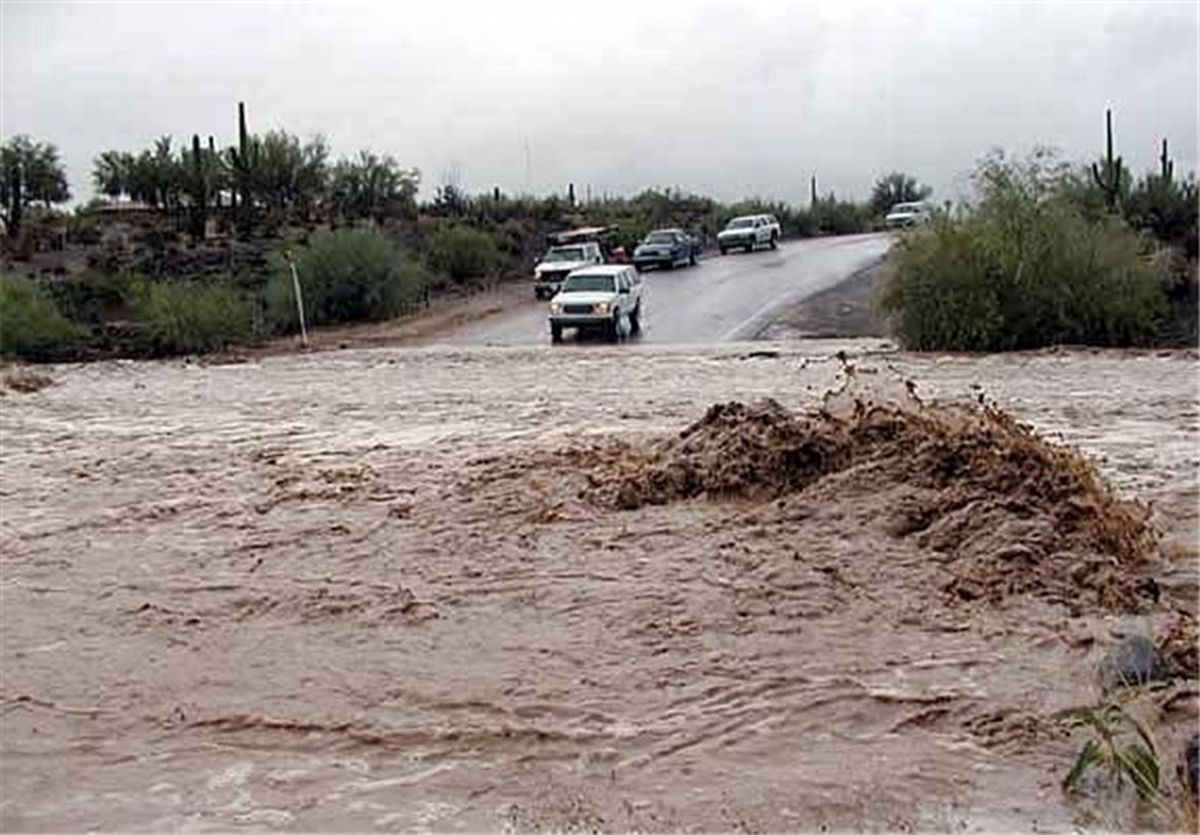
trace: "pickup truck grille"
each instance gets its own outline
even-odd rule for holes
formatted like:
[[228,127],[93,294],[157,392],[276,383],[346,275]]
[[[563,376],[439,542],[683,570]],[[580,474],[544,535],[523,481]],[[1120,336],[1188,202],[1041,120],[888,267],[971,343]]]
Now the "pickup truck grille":
[[590,314],[594,311],[592,305],[588,304],[566,304],[562,307],[565,314],[580,315],[585,315]]

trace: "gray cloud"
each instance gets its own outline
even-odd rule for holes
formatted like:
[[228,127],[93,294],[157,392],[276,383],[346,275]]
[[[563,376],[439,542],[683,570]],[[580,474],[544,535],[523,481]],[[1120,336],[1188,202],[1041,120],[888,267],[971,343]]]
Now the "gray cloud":
[[305,135],[322,131],[340,154],[371,146],[421,168],[430,187],[451,175],[470,189],[527,187],[526,143],[532,162],[528,185],[540,194],[574,181],[580,190],[626,194],[646,186],[673,185],[726,198],[754,195],[803,200],[812,172],[825,190],[863,197],[877,174],[903,168],[950,196],[977,158],[996,145],[1019,152],[1041,142],[1080,159],[1101,149],[1104,107],[1115,108],[1119,148],[1136,170],[1153,165],[1159,138],[1169,136],[1179,169],[1195,169],[1197,158],[1197,24],[1195,3],[818,3],[616,3],[579,6],[557,2],[443,2],[428,3],[3,3],[2,131],[52,139],[63,151],[76,195],[87,195],[92,158],[103,149],[143,147],[159,135],[215,134],[223,145],[236,137],[235,102],[246,100],[253,130],[281,127]]

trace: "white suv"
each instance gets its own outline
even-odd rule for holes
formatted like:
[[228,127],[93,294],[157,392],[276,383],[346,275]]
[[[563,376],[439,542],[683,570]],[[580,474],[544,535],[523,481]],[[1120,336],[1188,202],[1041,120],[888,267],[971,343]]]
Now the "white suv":
[[766,243],[774,250],[781,235],[781,227],[774,215],[752,215],[733,218],[717,236],[720,253],[725,255],[729,249],[741,247],[750,252],[759,244]]
[[888,228],[903,228],[928,223],[932,217],[929,208],[924,202],[915,202],[899,203],[894,205],[884,219]]
[[602,265],[579,269],[569,274],[550,304],[549,320],[552,342],[560,342],[564,328],[595,329],[602,331],[609,341],[616,341],[621,337],[621,318],[627,319],[631,333],[639,333],[643,306],[641,275],[630,265]]

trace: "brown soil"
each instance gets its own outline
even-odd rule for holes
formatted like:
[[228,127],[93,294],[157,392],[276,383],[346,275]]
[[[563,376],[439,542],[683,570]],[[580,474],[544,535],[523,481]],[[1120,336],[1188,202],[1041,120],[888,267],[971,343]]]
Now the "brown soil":
[[[524,281],[507,281],[460,296],[451,296],[435,299],[427,310],[417,314],[377,323],[358,323],[317,328],[309,330],[309,351],[318,351],[423,344],[440,335],[477,321],[535,303],[531,283]],[[295,353],[300,345],[299,335],[272,340],[264,345],[233,349],[230,353],[206,359],[215,363]]]

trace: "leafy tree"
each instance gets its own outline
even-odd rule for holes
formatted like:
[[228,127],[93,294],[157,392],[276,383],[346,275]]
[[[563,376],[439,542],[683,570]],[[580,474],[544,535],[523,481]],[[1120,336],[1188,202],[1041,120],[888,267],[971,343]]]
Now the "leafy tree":
[[885,215],[896,203],[914,202],[926,199],[933,192],[930,187],[919,184],[915,178],[901,172],[892,172],[878,179],[874,184],[870,201],[870,208],[875,215]]
[[262,203],[278,211],[290,209],[307,218],[325,190],[327,176],[326,163],[329,150],[324,139],[318,136],[303,146],[297,137],[282,131],[272,131],[261,137],[256,137],[257,152],[254,156],[251,177],[254,189]]
[[368,150],[362,150],[356,159],[339,161],[331,173],[330,194],[334,212],[347,219],[370,218],[381,220],[385,217],[412,213],[415,207],[415,198],[420,179],[417,169],[401,169],[395,159],[389,155],[379,156]]
[[4,222],[10,236],[14,237],[19,233],[25,209],[39,201],[48,209],[52,204],[65,202],[70,199],[65,171],[59,158],[57,147],[50,143],[35,142],[25,135],[19,135],[0,146],[0,217]]
[[92,177],[95,187],[99,192],[112,199],[117,199],[129,193],[130,161],[129,155],[115,150],[109,150],[102,153],[95,158]]

